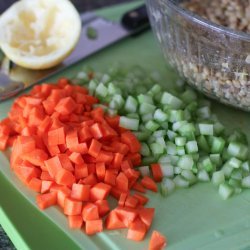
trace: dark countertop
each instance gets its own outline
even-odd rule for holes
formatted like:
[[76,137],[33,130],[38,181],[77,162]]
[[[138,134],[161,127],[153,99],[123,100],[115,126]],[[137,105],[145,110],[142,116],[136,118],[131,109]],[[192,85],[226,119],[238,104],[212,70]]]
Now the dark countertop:
[[[134,0],[72,0],[76,7],[79,12],[87,11],[104,7],[113,6],[111,5],[128,2],[132,2]],[[14,246],[0,225],[0,250],[14,250],[15,248]],[[1,0],[0,3],[0,13],[1,13],[12,4],[17,1],[13,0]]]

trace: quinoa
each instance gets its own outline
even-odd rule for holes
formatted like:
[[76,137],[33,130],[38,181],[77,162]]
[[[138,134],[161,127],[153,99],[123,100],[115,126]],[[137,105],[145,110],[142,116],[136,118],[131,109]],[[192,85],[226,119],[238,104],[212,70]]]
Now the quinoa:
[[193,12],[198,15],[215,23],[232,29],[248,33],[250,33],[250,0],[191,0],[189,1],[185,1],[181,3],[181,6]]
[[[187,0],[183,1],[179,0],[147,0],[151,19],[151,23],[155,34],[161,46],[164,55],[169,65],[176,69],[179,74],[191,85],[206,95],[228,105],[248,111],[250,111],[250,0]],[[224,26],[217,27],[208,22],[201,22],[197,19],[197,15],[209,20],[214,23]],[[180,9],[169,7],[172,5],[180,5]],[[224,27],[232,29],[225,30]],[[190,12],[185,12],[186,8]]]

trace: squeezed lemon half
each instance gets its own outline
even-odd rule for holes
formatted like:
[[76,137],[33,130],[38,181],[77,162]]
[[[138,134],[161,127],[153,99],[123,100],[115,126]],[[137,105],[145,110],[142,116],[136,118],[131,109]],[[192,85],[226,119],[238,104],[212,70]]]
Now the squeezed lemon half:
[[2,50],[8,58],[18,65],[31,69],[46,69],[55,66],[64,60],[72,51],[78,42],[81,32],[81,20],[79,14],[73,5],[69,0],[20,0],[13,5],[0,16],[0,45]]

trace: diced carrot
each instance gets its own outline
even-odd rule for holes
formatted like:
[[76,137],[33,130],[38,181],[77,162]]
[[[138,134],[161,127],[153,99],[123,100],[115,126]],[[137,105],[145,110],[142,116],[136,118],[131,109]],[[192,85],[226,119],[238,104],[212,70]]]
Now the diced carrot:
[[106,140],[108,140],[118,135],[118,134],[114,129],[110,127],[108,123],[104,121],[103,119],[102,124],[103,138]]
[[115,116],[111,117],[112,116],[106,116],[105,118],[108,123],[111,127],[116,129],[117,127],[118,129],[120,118],[119,116]]
[[145,205],[148,201],[149,199],[145,196],[141,194],[137,193],[136,193],[132,196],[138,200],[140,205]]
[[159,164],[157,163],[153,164],[151,164],[151,169],[153,177],[153,179],[157,182],[161,182],[163,177],[163,174]]
[[66,197],[64,201],[64,214],[67,215],[80,215],[82,211],[82,202],[80,201],[78,201],[68,197]]
[[86,142],[93,138],[93,136],[92,136],[90,128],[88,126],[84,126],[84,128],[83,126],[79,132],[79,141],[82,142]]
[[43,180],[41,186],[41,193],[45,193],[49,191],[50,191],[51,186],[53,185],[53,181],[51,181]]
[[100,216],[101,217],[102,217],[107,214],[110,210],[109,204],[107,200],[98,200],[95,202],[95,206],[96,204],[98,208],[98,212]]
[[99,139],[103,137],[103,133],[101,125],[98,123],[94,123],[90,128],[91,133],[95,139]]
[[82,217],[85,222],[88,221],[92,220],[96,220],[100,218],[99,217],[98,206],[92,203],[88,203],[84,205],[82,211]]
[[105,175],[106,170],[105,163],[101,162],[97,162],[99,163],[96,163],[96,174],[99,181],[104,181]]
[[126,193],[121,193],[121,194],[118,201],[118,206],[122,206],[121,207],[125,205],[125,202],[127,198],[128,194]]
[[74,175],[77,180],[83,178],[87,177],[89,175],[88,170],[87,164],[83,163],[85,164],[75,165],[74,174]]
[[88,154],[96,158],[99,154],[102,146],[102,144],[95,139],[92,139],[88,152]]
[[44,119],[46,114],[45,113],[43,107],[39,106],[37,107],[33,107],[29,114],[28,120],[28,124],[29,126],[33,126],[36,127],[40,125]]
[[135,241],[139,241],[143,240],[147,231],[147,229],[144,223],[138,218],[136,218],[129,226],[128,232],[127,235],[127,239],[133,240]]
[[74,168],[70,160],[68,155],[66,154],[59,154],[58,157],[62,167],[67,170],[70,171],[74,171]]
[[103,230],[103,223],[101,219],[96,220],[86,221],[85,230],[86,230],[86,234],[88,235],[92,235],[96,233],[104,231]]
[[116,184],[117,174],[114,173],[111,169],[107,169],[105,172],[104,183],[108,184],[112,186],[115,186]]
[[81,215],[69,215],[68,218],[69,227],[72,229],[79,229],[81,228],[83,224],[83,220]]
[[72,151],[73,151],[77,153],[84,154],[88,153],[88,148],[86,143],[80,143],[78,144],[77,144],[73,147],[69,149]]
[[126,158],[130,160],[132,162],[133,166],[137,166],[141,165],[141,154],[139,153],[131,153],[127,154]]
[[41,210],[42,208],[42,210],[47,208],[53,205],[56,205],[57,201],[57,193],[55,192],[49,192],[51,193],[41,194],[37,195],[36,199],[37,205],[38,205]]
[[64,208],[64,203],[66,198],[70,196],[71,192],[71,191],[68,187],[64,186],[63,186],[59,188],[57,192],[57,202],[60,207],[61,205],[61,208]]
[[50,176],[54,178],[55,178],[56,175],[62,167],[60,160],[58,156],[55,156],[45,161],[44,163],[48,171]]
[[113,158],[113,153],[102,150],[101,150],[96,158],[96,162],[103,162],[108,164],[112,162]]
[[85,178],[82,180],[82,183],[86,185],[90,185],[91,187],[98,183],[98,181],[95,174],[91,174],[89,175]]
[[115,141],[111,143],[111,145],[114,149],[114,151],[122,154],[125,155],[128,153],[129,149],[129,148],[126,144],[119,142],[118,142]]
[[37,192],[40,192],[41,190],[42,181],[38,178],[34,177],[29,181],[28,187],[33,190]]
[[60,185],[72,186],[75,181],[75,178],[73,174],[69,171],[63,168],[62,168],[56,173],[55,178],[55,182]]
[[78,165],[84,164],[84,161],[80,153],[73,152],[69,157],[70,160],[74,163]]
[[[14,143],[17,138],[17,136],[15,135],[13,136],[9,136],[8,138],[7,145],[4,145],[5,148],[9,146],[9,147],[13,147]],[[4,150],[3,148],[2,150]]]
[[58,128],[53,130],[48,131],[48,145],[53,146],[61,144],[65,144],[66,140],[65,139],[65,134],[64,127],[60,127],[62,128]]
[[64,97],[66,98],[62,98],[55,107],[55,110],[59,113],[63,115],[67,115],[72,113],[76,107],[76,103],[75,102],[72,98],[73,97]]
[[155,211],[155,209],[153,208],[145,208],[143,207],[139,209],[138,214],[140,218],[144,223],[147,227],[147,229],[149,229],[152,223]]
[[114,186],[111,188],[110,194],[116,199],[119,200],[120,197],[123,192],[124,194],[124,192]]
[[67,131],[66,134],[66,144],[68,149],[74,148],[74,146],[79,144],[77,130],[73,129],[74,130]]
[[87,164],[88,172],[90,174],[95,174],[96,172],[96,164],[92,163],[88,163],[90,164]]
[[7,135],[2,135],[0,138],[0,150],[3,151],[6,149],[9,138],[9,136]]
[[15,167],[15,171],[16,175],[20,178],[18,179],[22,180],[27,186],[28,184],[31,180],[33,178],[38,178],[39,174],[39,170],[34,167],[27,166],[23,165],[24,166],[20,165],[22,166],[17,166]]
[[112,210],[108,215],[106,218],[105,223],[105,225],[106,229],[111,230],[117,229],[121,229],[126,228],[125,224],[122,221],[118,216],[115,210]]
[[146,188],[154,192],[157,192],[158,189],[156,183],[148,176],[144,176],[142,180],[141,179],[141,184]]
[[140,152],[141,146],[141,145],[136,137],[132,132],[128,131],[121,133],[121,142],[125,143],[129,148],[131,153],[135,153]]
[[128,192],[128,179],[126,175],[122,172],[120,172],[116,178],[116,182],[115,183],[116,187],[122,191],[127,192]]
[[56,155],[60,154],[60,150],[58,146],[56,144],[55,146],[51,146],[47,145],[47,150],[48,150],[50,155],[52,156],[56,156]]
[[138,211],[136,209],[127,207],[117,207],[115,210],[117,214],[120,219],[125,225],[127,227],[135,220],[138,214]]
[[111,164],[111,167],[114,168],[120,169],[121,168],[121,164],[124,157],[124,155],[120,153],[115,153],[114,156],[113,160]]
[[109,194],[111,189],[111,186],[107,184],[100,182],[98,183],[91,188],[90,193],[90,200],[94,202],[98,200],[105,200]]
[[137,182],[136,181],[132,187],[133,189],[139,192],[144,193],[145,193],[145,189],[141,183]]
[[[17,147],[19,151],[18,153],[22,155],[30,152],[36,149],[36,143],[34,138],[30,136],[18,136],[16,142],[16,147]],[[14,144],[13,146],[15,146]]]
[[104,116],[104,112],[102,108],[99,107],[94,109],[91,111],[91,117],[95,120],[93,121],[100,122],[103,120]]
[[22,157],[23,159],[28,161],[37,166],[42,166],[45,160],[46,161],[48,158],[48,154],[44,151],[40,149],[34,149],[34,150],[30,152],[23,155]]
[[166,237],[162,235],[162,234],[155,230],[152,233],[149,244],[149,246],[148,250],[163,250],[167,245],[167,241]]
[[54,180],[53,177],[51,177],[48,171],[42,171],[40,178],[41,180],[45,180],[50,181]]
[[128,160],[123,160],[121,164],[121,168],[123,172],[126,172],[124,171],[133,167],[133,166],[131,161],[127,159]]
[[125,202],[125,206],[128,207],[132,208],[136,208],[139,202],[139,201],[136,197],[129,195],[128,195]]
[[75,182],[72,186],[71,194],[71,198],[76,199],[74,200],[85,201],[89,201],[90,187],[90,185],[76,184]]

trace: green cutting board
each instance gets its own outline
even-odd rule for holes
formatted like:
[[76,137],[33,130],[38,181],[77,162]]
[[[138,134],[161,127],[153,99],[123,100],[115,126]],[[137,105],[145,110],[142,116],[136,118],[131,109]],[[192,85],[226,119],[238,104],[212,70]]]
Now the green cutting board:
[[[250,191],[248,190],[224,202],[218,195],[216,188],[210,184],[198,184],[188,189],[179,189],[167,198],[162,198],[159,194],[149,193],[150,201],[148,205],[156,208],[156,214],[152,227],[145,240],[139,243],[127,240],[125,231],[106,231],[97,235],[89,237],[79,230],[73,231],[68,228],[66,217],[56,208],[50,208],[45,211],[40,211],[35,204],[35,193],[27,189],[15,176],[10,170],[8,160],[4,154],[0,154],[0,222],[3,227],[17,248],[22,250],[29,249],[53,249],[68,250],[81,249],[92,250],[99,249],[104,250],[147,249],[149,238],[153,229],[161,231],[168,239],[169,250],[217,250],[237,250],[250,249]],[[120,62],[129,66],[137,64],[151,70],[158,70],[163,76],[163,83],[167,89],[172,88],[177,78],[176,74],[167,67],[152,33],[150,31],[135,38],[129,38],[64,71],[50,80],[55,80],[61,76],[71,77],[85,65],[91,65],[97,70],[105,71],[113,62]],[[236,110],[214,102],[211,107],[228,129],[239,127],[246,132],[250,131],[249,114]],[[131,4],[123,5],[116,7],[102,10],[98,13],[116,21],[123,12],[138,5],[138,1]],[[5,118],[14,98],[0,104],[0,118]]]

